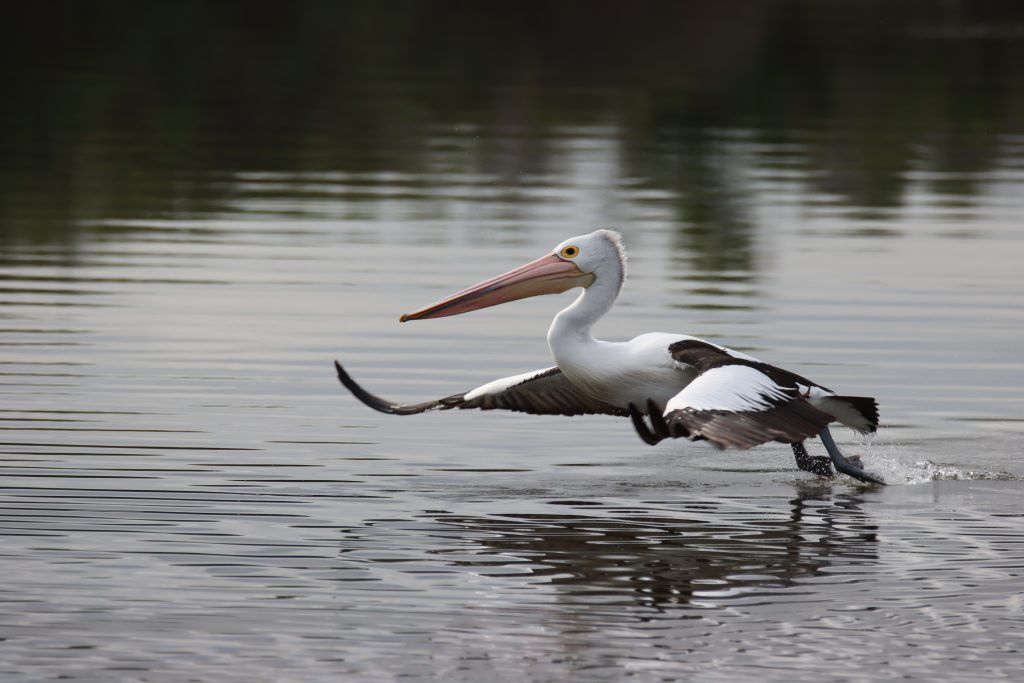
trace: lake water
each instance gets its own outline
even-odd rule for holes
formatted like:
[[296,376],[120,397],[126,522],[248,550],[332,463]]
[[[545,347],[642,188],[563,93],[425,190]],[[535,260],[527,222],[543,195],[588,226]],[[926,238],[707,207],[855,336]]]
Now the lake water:
[[[1024,678],[1024,166],[1023,31],[1009,4],[992,17],[893,10],[884,30],[872,20],[873,2],[785,16],[777,3],[740,3],[732,12],[663,6],[671,25],[604,7],[582,18],[562,9],[533,34],[532,15],[508,4],[492,11],[423,2],[384,13],[371,4],[291,10],[243,21],[224,9],[124,10],[127,33],[96,9],[70,9],[55,20],[62,46],[33,61],[29,36],[16,36],[4,69],[11,96],[0,123],[0,452],[2,456],[0,675],[5,681],[80,680],[354,681],[1013,680]],[[800,473],[786,445],[731,453],[681,441],[646,447],[624,419],[457,412],[399,418],[373,413],[337,385],[331,362],[337,358],[370,390],[399,401],[428,400],[551,363],[544,332],[570,296],[542,297],[453,318],[398,325],[398,315],[540,255],[565,238],[604,226],[621,230],[631,259],[628,283],[615,309],[596,331],[611,340],[655,330],[709,337],[848,393],[877,396],[883,419],[878,435],[867,442],[840,428],[839,444],[893,484],[877,488]],[[577,27],[622,40],[554,39]],[[167,37],[186,30],[196,39],[187,49]]]

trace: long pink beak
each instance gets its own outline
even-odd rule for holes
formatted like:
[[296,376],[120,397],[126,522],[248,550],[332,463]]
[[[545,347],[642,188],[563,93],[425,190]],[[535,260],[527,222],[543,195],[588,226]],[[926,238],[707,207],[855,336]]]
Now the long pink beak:
[[583,272],[573,263],[554,254],[550,254],[513,270],[470,287],[417,311],[400,317],[401,322],[412,320],[451,316],[541,294],[560,293],[579,286],[588,286],[593,280],[593,275]]

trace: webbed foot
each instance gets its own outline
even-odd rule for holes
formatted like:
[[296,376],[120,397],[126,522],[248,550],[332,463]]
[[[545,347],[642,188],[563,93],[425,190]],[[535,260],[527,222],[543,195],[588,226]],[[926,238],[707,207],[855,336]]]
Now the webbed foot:
[[825,427],[819,435],[829,454],[836,471],[847,475],[866,483],[885,484],[884,480],[865,471],[861,460],[858,455],[848,459],[841,453],[831,436],[829,429]]
[[795,457],[797,465],[799,469],[819,476],[834,477],[831,460],[828,456],[810,456],[803,443],[800,442],[791,444]]

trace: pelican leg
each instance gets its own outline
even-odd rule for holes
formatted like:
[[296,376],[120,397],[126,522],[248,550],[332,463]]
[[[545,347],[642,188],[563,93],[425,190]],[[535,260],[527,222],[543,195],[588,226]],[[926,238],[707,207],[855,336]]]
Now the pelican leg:
[[796,463],[799,469],[820,476],[832,477],[833,475],[831,460],[828,456],[811,456],[807,451],[803,442],[791,443],[791,445],[796,459]]
[[657,435],[663,438],[675,438],[681,435],[670,429],[664,418],[662,409],[653,399],[648,399],[647,404],[648,414],[650,418],[652,427]]
[[880,484],[886,484],[882,479],[865,471],[859,457],[846,458],[839,450],[833,439],[827,426],[820,432],[819,436],[826,448],[837,471],[864,482]]
[[648,427],[644,419],[643,414],[638,409],[635,404],[631,403],[628,405],[629,415],[635,430],[642,440],[649,445],[656,445],[664,438],[652,432]]

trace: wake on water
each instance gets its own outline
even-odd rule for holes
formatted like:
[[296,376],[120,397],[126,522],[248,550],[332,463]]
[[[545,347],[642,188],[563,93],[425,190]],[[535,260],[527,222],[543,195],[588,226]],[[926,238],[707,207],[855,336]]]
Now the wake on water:
[[900,444],[892,443],[879,443],[872,441],[860,441],[847,449],[861,457],[864,468],[868,471],[879,476],[889,485],[912,485],[947,480],[1010,480],[1018,478],[1008,473],[988,470],[972,470],[948,464],[939,464],[920,457],[924,454],[915,453]]

